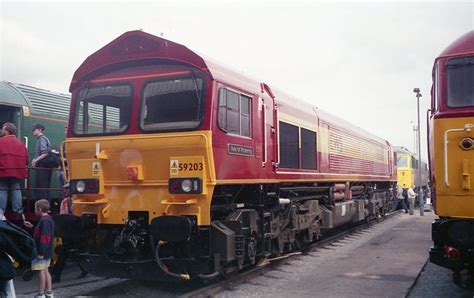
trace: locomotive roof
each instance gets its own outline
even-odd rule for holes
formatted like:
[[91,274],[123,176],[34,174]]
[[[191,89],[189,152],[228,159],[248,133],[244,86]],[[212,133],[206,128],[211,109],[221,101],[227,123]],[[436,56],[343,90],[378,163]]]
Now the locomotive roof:
[[401,153],[405,153],[411,155],[415,155],[415,153],[414,153],[408,149],[404,147],[400,146],[395,146],[394,149],[395,152]]
[[465,54],[470,53],[474,53],[474,30],[472,30],[460,37],[452,43],[441,53],[439,57],[452,56]]
[[3,81],[1,82],[0,83],[0,104],[4,104],[18,106],[30,106],[30,104],[28,98],[10,82]]
[[[394,149],[395,152],[400,153],[404,153],[409,155],[413,157],[418,160],[418,158],[417,154],[402,146],[395,146]],[[422,163],[425,164],[428,162],[422,158]]]
[[[126,32],[88,57],[75,72],[70,87],[70,93],[77,87],[80,82],[88,79],[88,77],[99,73],[103,69],[113,65],[140,60],[145,61],[153,59],[165,59],[177,61],[199,68],[209,73],[214,80],[236,85],[236,87],[245,88],[248,90],[262,90],[262,82],[251,78],[246,74],[236,71],[231,68],[199,54],[180,44],[144,32],[139,30]],[[271,91],[275,97],[276,103],[284,109],[297,110],[300,117],[310,117],[317,114],[320,119],[328,123],[336,124],[338,126],[381,143],[388,143],[387,141],[372,134],[342,119],[321,110],[303,100],[301,100],[278,89],[271,87]]]
[[17,106],[28,106],[31,112],[39,114],[54,115],[67,118],[69,113],[70,96],[66,94],[54,92],[27,85],[3,81],[0,84],[0,103]]

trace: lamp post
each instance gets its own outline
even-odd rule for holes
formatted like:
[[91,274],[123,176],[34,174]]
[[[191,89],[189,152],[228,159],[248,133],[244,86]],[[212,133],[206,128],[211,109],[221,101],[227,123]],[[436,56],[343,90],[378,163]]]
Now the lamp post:
[[412,125],[413,135],[413,151],[416,155],[417,153],[417,127],[414,122],[415,121],[410,121],[411,127]]
[[417,137],[418,169],[418,177],[419,193],[418,195],[420,212],[420,216],[424,216],[424,203],[422,184],[422,175],[421,148],[421,140],[420,133],[421,129],[420,124],[420,113],[419,100],[422,95],[419,88],[414,88],[412,92],[416,93],[417,103],[417,115],[418,123],[417,127],[418,127],[417,133],[418,131]]
[[413,125],[413,131],[414,147],[414,153],[418,155],[418,147],[417,142],[418,140],[417,135],[418,135],[417,133],[418,129],[417,125]]

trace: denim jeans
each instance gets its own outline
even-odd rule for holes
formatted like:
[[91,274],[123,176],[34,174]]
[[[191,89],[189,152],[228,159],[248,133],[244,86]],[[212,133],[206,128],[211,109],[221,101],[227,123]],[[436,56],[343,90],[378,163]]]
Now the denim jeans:
[[22,196],[20,186],[21,180],[13,177],[7,177],[5,178],[0,178],[0,209],[6,210],[8,197],[11,201],[11,205],[13,212],[18,213],[23,213],[22,202]]
[[408,212],[408,208],[406,204],[404,199],[398,199],[397,197],[397,201],[398,201],[396,210],[400,209],[404,209],[405,212]]

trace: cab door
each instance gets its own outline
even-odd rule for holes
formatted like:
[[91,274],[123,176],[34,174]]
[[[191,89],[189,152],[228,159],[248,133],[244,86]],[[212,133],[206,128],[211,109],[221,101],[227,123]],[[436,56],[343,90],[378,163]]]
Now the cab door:
[[259,109],[261,125],[262,145],[261,143],[262,151],[262,166],[266,174],[267,178],[273,178],[278,166],[278,130],[277,132],[278,127],[277,123],[278,119],[278,113],[274,95],[269,87],[265,83],[261,83],[261,95],[259,98]]
[[13,106],[2,104],[0,104],[0,127],[2,127],[4,123],[9,122],[14,124],[17,128],[17,136],[19,139],[22,134],[21,116],[21,107]]
[[260,124],[262,143],[261,141],[262,161],[262,167],[267,174],[274,173],[276,168],[275,166],[277,162],[276,157],[276,135],[275,114],[273,100],[267,96],[263,96],[259,98],[260,104],[259,109],[261,125]]

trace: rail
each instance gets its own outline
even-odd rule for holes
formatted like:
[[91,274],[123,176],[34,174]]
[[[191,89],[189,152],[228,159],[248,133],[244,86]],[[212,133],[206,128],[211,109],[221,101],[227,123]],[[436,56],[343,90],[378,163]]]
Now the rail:
[[[237,275],[208,285],[182,295],[182,297],[214,297],[227,288],[231,288],[236,285],[261,275],[273,269],[277,266],[284,260],[290,260],[293,258],[302,254],[310,252],[316,249],[330,244],[350,235],[372,226],[374,222],[365,222],[348,229],[334,231],[335,233],[322,238],[308,246],[303,251],[290,253],[282,256],[270,259],[264,265],[251,268]],[[384,220],[388,219],[401,213],[401,209],[385,215]]]
[[[106,280],[117,281],[110,285],[85,293],[85,295],[96,296],[104,296],[117,295],[116,293],[123,293],[132,288],[142,287],[149,293],[159,293],[166,296],[193,297],[212,297],[216,296],[221,292],[236,285],[243,283],[272,270],[284,261],[288,261],[297,256],[308,253],[317,248],[329,245],[334,242],[373,226],[374,222],[365,222],[347,229],[339,229],[315,242],[301,252],[295,252],[269,259],[264,259],[265,261],[256,266],[224,278],[217,278],[214,280],[206,280],[194,279],[188,282],[184,283],[152,282],[140,281],[135,280],[119,281],[113,278],[106,278]],[[400,214],[401,214],[402,209],[391,213],[387,214],[383,217],[383,221]],[[164,291],[166,293],[160,293],[160,291]]]

